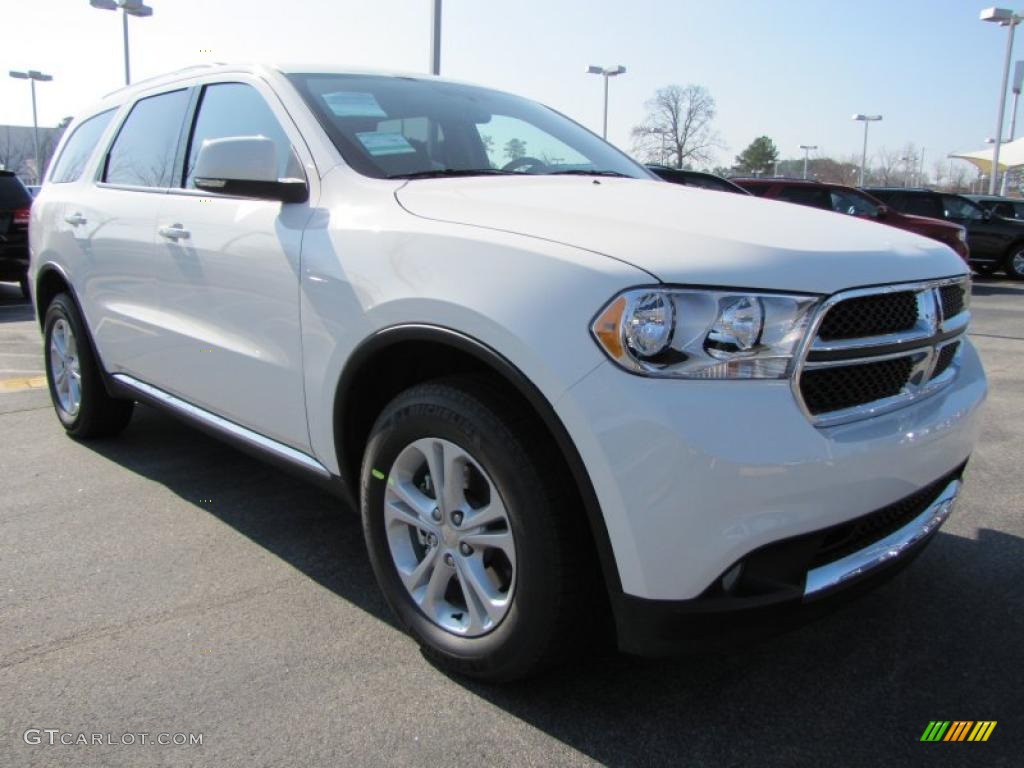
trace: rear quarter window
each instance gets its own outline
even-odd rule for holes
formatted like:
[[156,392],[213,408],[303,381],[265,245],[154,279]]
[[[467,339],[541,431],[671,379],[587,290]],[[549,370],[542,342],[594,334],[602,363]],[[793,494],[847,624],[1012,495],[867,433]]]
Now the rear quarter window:
[[96,115],[84,121],[77,126],[65,145],[50,176],[50,181],[54,183],[68,183],[76,181],[80,178],[102,135],[116,111],[112,109]]

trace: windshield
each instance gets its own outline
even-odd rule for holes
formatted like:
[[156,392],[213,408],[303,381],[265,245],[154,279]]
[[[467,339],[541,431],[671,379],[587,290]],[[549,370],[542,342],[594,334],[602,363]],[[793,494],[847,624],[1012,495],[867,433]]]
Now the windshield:
[[540,104],[505,93],[477,87],[412,77],[320,74],[294,74],[289,76],[349,165],[362,174],[378,178],[458,175],[592,173],[652,179],[646,170],[613,147],[569,119]]

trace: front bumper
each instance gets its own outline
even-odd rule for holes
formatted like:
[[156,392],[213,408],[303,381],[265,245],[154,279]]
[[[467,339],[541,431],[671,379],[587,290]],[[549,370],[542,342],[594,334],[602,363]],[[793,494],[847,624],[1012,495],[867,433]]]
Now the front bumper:
[[742,647],[751,641],[791,629],[835,608],[839,604],[881,584],[911,562],[925,547],[951,513],[961,486],[962,466],[935,484],[923,509],[897,529],[862,548],[829,562],[805,570],[802,565],[821,541],[828,541],[828,531],[807,535],[773,545],[741,562],[759,574],[740,576],[729,592],[716,583],[697,599],[686,601],[653,601],[619,594],[614,602],[618,644],[623,651],[650,656],[666,656],[682,652]]
[[[598,367],[561,397],[556,406],[590,474],[607,532],[619,583],[611,585],[612,599],[686,603],[702,596],[734,565],[759,549],[851,522],[921,491],[966,463],[980,430],[980,406],[986,395],[987,383],[975,348],[965,337],[955,380],[937,393],[898,410],[872,418],[826,428],[814,427],[800,410],[787,381],[670,381],[629,375],[609,363]],[[803,584],[794,596],[803,601]]]

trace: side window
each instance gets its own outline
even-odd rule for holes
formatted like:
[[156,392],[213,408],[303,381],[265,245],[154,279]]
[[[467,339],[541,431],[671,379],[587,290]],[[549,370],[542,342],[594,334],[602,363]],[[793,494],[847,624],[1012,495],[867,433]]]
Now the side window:
[[304,174],[287,137],[274,114],[256,89],[249,85],[241,83],[223,83],[205,86],[198,110],[190,142],[184,182],[184,188],[195,188],[194,171],[199,152],[204,142],[221,138],[245,136],[260,136],[271,139],[277,148],[278,178],[303,178]]
[[945,214],[937,196],[924,194],[922,195],[904,195],[902,207],[896,206],[902,213],[940,219],[945,218]]
[[964,220],[979,220],[983,218],[982,210],[976,205],[967,199],[952,195],[944,195],[942,198],[946,216],[950,218]]
[[121,128],[109,152],[104,179],[107,183],[150,187],[165,187],[169,185],[181,129],[189,99],[188,90],[179,90],[139,100],[134,106]]
[[77,181],[81,176],[104,131],[110,122],[116,110],[112,109],[87,119],[77,126],[65,144],[50,177],[52,183],[67,183]]
[[877,206],[865,197],[845,190],[837,189],[830,189],[830,195],[833,211],[850,215],[873,216],[877,214]]
[[832,210],[831,202],[825,189],[821,188],[806,186],[793,186],[789,187],[783,187],[778,196],[778,199],[802,205],[821,208],[828,210]]

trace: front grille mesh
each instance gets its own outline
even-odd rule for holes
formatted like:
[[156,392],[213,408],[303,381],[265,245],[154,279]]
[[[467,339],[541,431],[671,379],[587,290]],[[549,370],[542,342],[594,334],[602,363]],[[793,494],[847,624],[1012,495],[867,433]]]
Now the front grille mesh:
[[931,378],[933,379],[942,374],[949,366],[952,362],[959,347],[959,342],[955,342],[944,347],[940,350]]
[[940,289],[940,298],[942,309],[942,314],[944,318],[951,318],[963,311],[964,305],[965,290],[963,284],[954,284],[945,286]]
[[826,341],[883,335],[905,331],[913,329],[918,319],[918,308],[915,294],[911,291],[902,291],[847,299],[833,306],[825,317],[819,329],[819,337]]
[[853,407],[900,394],[908,379],[913,365],[910,357],[902,357],[882,361],[836,367],[805,370],[800,381],[801,394],[808,409],[814,415]]

